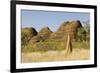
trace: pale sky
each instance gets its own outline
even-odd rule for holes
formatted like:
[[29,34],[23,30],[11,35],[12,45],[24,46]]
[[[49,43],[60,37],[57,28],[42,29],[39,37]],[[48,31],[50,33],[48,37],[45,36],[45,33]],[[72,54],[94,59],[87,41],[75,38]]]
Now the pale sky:
[[58,12],[54,11],[41,11],[37,10],[39,11],[35,10],[21,10],[21,21],[22,27],[34,27],[37,31],[42,30],[40,29],[44,27],[48,27],[51,29],[49,30],[56,31],[61,24],[62,23],[65,21],[78,20],[80,20],[82,22],[80,23],[85,22],[90,20],[90,14],[89,13],[85,13],[71,12],[66,12],[56,11]]

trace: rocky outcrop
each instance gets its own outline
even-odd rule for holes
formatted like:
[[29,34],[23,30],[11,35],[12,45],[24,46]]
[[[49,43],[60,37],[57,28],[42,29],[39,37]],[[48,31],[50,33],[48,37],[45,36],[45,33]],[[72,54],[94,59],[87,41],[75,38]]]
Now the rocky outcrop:
[[71,21],[63,22],[56,32],[52,33],[50,37],[52,39],[63,39],[68,36],[67,35],[69,32],[70,34],[72,39],[75,39],[78,28],[83,28],[81,22],[77,20],[78,21]]
[[52,32],[49,28],[50,27],[45,27],[41,29],[38,34],[40,36],[44,39],[48,39],[50,36]]
[[28,42],[33,44],[37,42],[43,41],[49,38],[49,37],[52,32],[48,27],[45,27],[41,29],[36,36],[32,37],[30,41]]
[[34,44],[41,41],[44,41],[43,37],[42,37],[39,35],[32,37],[30,41],[29,42],[30,44]]
[[78,20],[76,21],[69,21],[63,22],[59,28],[58,28],[56,32],[52,32],[49,28],[50,27],[46,27],[42,28],[38,33],[34,28],[22,28],[22,38],[21,36],[22,40],[22,43],[24,41],[25,42],[29,41],[31,43],[35,43],[41,41],[43,41],[47,39],[52,39],[57,40],[55,39],[60,40],[65,40],[66,37],[67,39],[67,35],[70,34],[71,38],[71,39],[75,39],[76,37],[76,35],[79,30],[77,29],[82,28],[84,29],[82,26],[81,22]]

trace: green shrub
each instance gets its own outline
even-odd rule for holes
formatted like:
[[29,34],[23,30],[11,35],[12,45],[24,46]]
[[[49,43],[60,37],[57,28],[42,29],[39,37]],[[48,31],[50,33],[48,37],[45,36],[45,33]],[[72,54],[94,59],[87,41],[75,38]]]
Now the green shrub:
[[90,49],[90,42],[89,41],[81,42],[83,41],[78,42],[80,41],[76,42],[72,42],[72,48],[83,49]]
[[21,31],[21,45],[26,45],[31,38],[36,35],[37,35],[37,31],[33,28],[22,28]]

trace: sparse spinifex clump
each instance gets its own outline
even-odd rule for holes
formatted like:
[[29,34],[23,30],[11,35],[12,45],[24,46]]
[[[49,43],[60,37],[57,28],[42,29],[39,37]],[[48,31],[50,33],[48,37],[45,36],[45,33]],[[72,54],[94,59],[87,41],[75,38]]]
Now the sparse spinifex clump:
[[52,30],[51,31],[49,27],[46,27],[42,28],[38,33],[34,27],[28,28],[29,27],[20,29],[22,30],[21,35],[21,44],[22,52],[40,52],[55,51],[61,51],[65,49],[65,42],[67,41],[65,41],[67,38],[68,33],[70,33],[72,45],[73,50],[74,49],[76,48],[81,49],[89,49],[90,47],[89,41],[90,39],[89,35],[90,35],[89,31],[88,31],[84,28],[79,20],[75,21],[71,21],[63,22],[59,28],[54,32]]

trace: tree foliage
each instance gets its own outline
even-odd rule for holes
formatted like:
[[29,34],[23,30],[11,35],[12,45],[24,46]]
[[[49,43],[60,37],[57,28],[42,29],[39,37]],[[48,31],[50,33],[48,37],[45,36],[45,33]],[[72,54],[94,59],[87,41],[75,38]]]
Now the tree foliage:
[[21,33],[21,43],[23,46],[27,44],[30,39],[34,36],[37,35],[37,31],[33,28],[22,28]]

